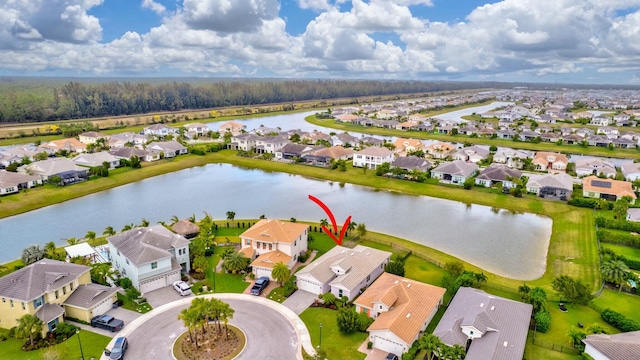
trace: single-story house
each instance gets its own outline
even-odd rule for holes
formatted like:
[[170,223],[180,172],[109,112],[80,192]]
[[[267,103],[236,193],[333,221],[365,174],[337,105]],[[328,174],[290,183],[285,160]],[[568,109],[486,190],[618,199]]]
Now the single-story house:
[[462,286],[455,295],[433,333],[447,346],[459,345],[468,349],[464,360],[523,359],[524,351],[533,308],[532,305],[519,302],[488,294],[481,290]]
[[415,156],[399,156],[394,159],[392,163],[390,164],[391,168],[400,168],[404,170],[409,171],[416,170],[424,172],[428,171],[432,168],[433,164],[423,158]]
[[60,177],[62,184],[70,184],[78,181],[82,181],[88,179],[89,173],[89,168],[78,166],[72,160],[65,158],[51,158],[43,161],[37,161],[27,165],[24,165],[18,168],[18,173],[39,176],[44,181],[48,182],[52,177],[56,176]]
[[149,135],[157,136],[162,137],[160,136],[174,135],[178,133],[178,129],[162,124],[154,124],[143,129],[143,134],[148,136]]
[[633,190],[631,182],[614,180],[612,179],[604,179],[593,176],[589,176],[584,178],[583,179],[583,196],[590,198],[602,198],[611,201],[615,201],[625,196],[631,197],[631,200],[632,205],[637,197]]
[[452,154],[452,160],[458,160],[475,163],[479,162],[483,160],[487,159],[490,153],[489,149],[480,146],[474,145],[475,146],[465,147]]
[[640,222],[640,208],[628,208],[627,210],[627,214],[626,219],[629,221]]
[[82,166],[89,167],[95,167],[102,166],[104,162],[108,163],[109,169],[113,169],[120,166],[120,160],[108,152],[102,151],[104,152],[90,153],[86,153],[75,156],[72,160],[75,164]]
[[319,149],[322,147],[311,145],[293,143],[289,143],[284,146],[275,152],[275,158],[279,160],[291,160],[302,159],[305,155],[309,154],[314,151]]
[[593,334],[589,335],[581,341],[585,344],[584,353],[588,354],[595,360],[623,360],[638,359],[640,352],[640,331],[635,331],[616,334]]
[[470,163],[459,160],[451,162],[446,162],[431,170],[431,177],[434,178],[439,179],[443,182],[454,184],[461,185],[470,177],[474,176],[477,172],[479,168],[475,163]]
[[23,189],[33,188],[34,187],[42,184],[42,180],[40,176],[37,176],[24,174],[9,172],[5,170],[0,170],[0,195],[5,195],[18,192]]
[[153,150],[146,150],[130,147],[124,147],[111,150],[109,153],[116,158],[130,160],[134,156],[138,157],[141,161],[146,162],[150,162],[160,160],[160,152]]
[[537,152],[533,158],[532,163],[536,168],[536,170],[543,171],[565,171],[569,160],[567,156],[559,153],[547,152]]
[[565,173],[551,173],[547,174],[537,174],[530,177],[526,185],[527,192],[536,194],[541,197],[555,197],[561,199],[565,199],[571,196],[573,189],[573,177]]
[[338,298],[346,296],[350,301],[359,295],[362,289],[370,285],[379,276],[384,272],[384,267],[390,259],[392,253],[358,245],[352,249],[341,246],[336,246],[304,268],[296,273],[298,289],[318,295],[331,292]]
[[176,141],[167,141],[163,142],[153,142],[147,145],[146,149],[159,152],[164,155],[165,158],[170,158],[174,157],[178,155],[187,154],[189,150],[185,146]]
[[65,138],[67,139],[54,140],[40,146],[53,152],[57,152],[61,150],[64,150],[70,153],[79,153],[86,152],[87,145],[74,138]]
[[630,181],[634,181],[640,179],[640,163],[630,162],[631,163],[626,163],[621,166],[621,169],[624,175],[626,180]]
[[80,142],[87,145],[96,143],[99,139],[104,139],[105,143],[109,140],[110,136],[101,132],[89,131],[90,132],[85,132],[78,135],[79,139]]
[[604,176],[612,178],[616,176],[616,170],[615,166],[612,162],[598,158],[585,158],[575,161],[575,170],[577,175],[580,176],[598,175],[603,174]]
[[514,179],[518,179],[522,176],[522,172],[520,170],[511,168],[504,164],[492,164],[482,171],[475,179],[475,183],[487,187],[491,187],[501,182],[503,188],[513,188],[516,186],[513,181]]
[[302,159],[306,162],[310,164],[322,166],[329,166],[332,160],[349,160],[353,158],[353,150],[350,148],[345,148],[341,146],[334,146],[326,148],[320,148],[302,156]]
[[406,352],[425,330],[442,304],[446,289],[412,280],[388,273],[384,273],[354,301],[357,313],[364,313],[376,320],[368,327],[369,338],[374,348],[399,355]]

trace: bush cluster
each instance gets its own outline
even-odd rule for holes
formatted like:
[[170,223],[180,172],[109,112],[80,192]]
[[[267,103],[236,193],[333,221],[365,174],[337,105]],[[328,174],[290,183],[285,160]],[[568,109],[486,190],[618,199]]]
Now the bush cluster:
[[605,229],[599,229],[596,233],[598,239],[602,242],[629,246],[635,248],[640,248],[640,236],[635,235],[628,233],[621,233],[615,232]]
[[603,217],[599,216],[600,217],[596,217],[596,224],[600,227],[606,228],[626,231],[640,233],[640,222],[635,222],[624,220],[619,220],[607,219]]
[[572,205],[578,207],[595,208],[597,207],[599,203],[598,199],[576,197],[569,200],[567,204]]
[[613,326],[623,332],[637,331],[640,330],[640,324],[634,320],[626,317],[625,316],[610,309],[605,309],[601,314],[602,319],[609,324]]

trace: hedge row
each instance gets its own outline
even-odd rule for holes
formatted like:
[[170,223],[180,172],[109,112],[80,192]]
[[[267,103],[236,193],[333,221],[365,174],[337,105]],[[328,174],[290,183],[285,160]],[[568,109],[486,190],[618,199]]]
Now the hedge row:
[[609,324],[613,326],[623,332],[637,331],[640,330],[640,324],[634,320],[625,317],[625,316],[610,309],[605,309],[601,314],[602,319]]
[[640,236],[631,234],[622,233],[614,232],[604,229],[599,229],[596,234],[600,242],[623,245],[629,246],[635,248],[640,248]]
[[567,204],[572,205],[578,207],[595,208],[597,207],[599,203],[599,199],[586,198],[576,197],[569,200]]
[[596,219],[596,224],[600,227],[611,229],[621,230],[626,231],[640,233],[640,222],[635,222],[624,220],[618,220],[608,219],[598,216]]

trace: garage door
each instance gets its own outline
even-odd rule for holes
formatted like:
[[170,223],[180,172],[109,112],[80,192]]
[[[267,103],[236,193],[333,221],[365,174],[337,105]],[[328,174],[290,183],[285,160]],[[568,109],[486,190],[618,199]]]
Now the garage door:
[[113,304],[112,298],[110,297],[106,299],[101,303],[96,306],[93,310],[93,316],[101,315],[105,313],[111,309]]
[[389,340],[385,338],[377,336],[374,336],[374,342],[373,340],[374,347],[380,349],[384,351],[393,353],[400,356],[404,351],[403,345]]
[[140,292],[143,294],[163,287],[166,286],[166,281],[164,276],[153,280],[147,281],[146,281],[140,284]]
[[172,284],[177,281],[181,280],[181,275],[178,271],[177,273],[169,274],[167,278],[166,286],[168,286]]
[[271,273],[270,269],[258,268],[254,268],[256,272],[256,276],[257,278],[265,276],[270,278],[271,280]]
[[317,295],[321,294],[322,290],[322,285],[308,280],[298,278],[296,282],[297,285],[299,290],[303,290]]

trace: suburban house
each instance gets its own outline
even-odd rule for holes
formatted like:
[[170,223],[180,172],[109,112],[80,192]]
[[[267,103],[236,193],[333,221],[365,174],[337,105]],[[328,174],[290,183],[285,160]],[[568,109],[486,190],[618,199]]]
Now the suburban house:
[[81,153],[86,151],[86,144],[85,144],[74,138],[65,138],[67,139],[54,140],[47,143],[40,146],[53,152],[57,152],[63,150],[64,150],[70,153]]
[[487,148],[485,148],[478,146],[472,146],[468,147],[465,147],[452,154],[452,160],[459,160],[463,161],[476,163],[486,159],[489,156],[490,152]]
[[188,153],[188,149],[177,141],[173,140],[174,141],[157,142],[153,142],[147,145],[146,149],[159,152],[160,154],[164,154],[164,158],[170,158],[174,157],[178,155],[186,154]]
[[183,126],[186,130],[186,131],[185,135],[190,138],[194,138],[202,136],[208,133],[210,129],[204,124],[200,123],[189,123],[191,124],[186,124]]
[[388,273],[384,273],[355,300],[356,312],[365,313],[376,320],[368,327],[369,338],[374,348],[387,352],[398,354],[406,353],[411,346],[422,334],[442,304],[446,289],[412,280]]
[[477,172],[479,168],[475,163],[469,163],[459,160],[451,162],[446,162],[431,170],[431,177],[439,180],[442,182],[461,185],[470,177],[474,176]]
[[431,144],[425,147],[425,152],[435,159],[445,159],[450,155],[449,154],[457,148],[453,145],[448,143],[440,142],[436,142],[438,143]]
[[626,220],[630,221],[639,222],[640,222],[640,208],[629,208],[628,210],[627,208],[627,213]]
[[320,149],[320,146],[292,143],[288,143],[283,147],[275,152],[275,158],[278,160],[293,160],[302,159],[305,155],[309,154],[314,151]]
[[362,150],[354,152],[353,157],[353,167],[365,167],[371,169],[376,169],[380,165],[384,163],[391,163],[394,158],[394,152],[384,147],[369,147]]
[[475,184],[487,187],[491,187],[501,183],[503,188],[513,188],[516,186],[512,180],[520,179],[522,173],[520,170],[511,168],[503,164],[492,164],[485,169],[476,177]]
[[585,344],[584,353],[588,354],[595,360],[616,360],[637,359],[640,352],[640,331],[631,331],[612,335],[606,334],[593,334],[589,335],[581,341]]
[[333,146],[326,148],[324,147],[310,152],[302,156],[305,162],[313,165],[324,166],[330,165],[332,160],[349,160],[353,158],[353,150],[350,148],[345,148],[341,146]]
[[397,156],[391,164],[391,168],[400,168],[404,170],[409,171],[416,170],[424,172],[428,171],[432,168],[433,164],[425,159],[415,156]]
[[560,199],[565,199],[570,197],[573,190],[573,177],[565,173],[551,173],[547,174],[536,174],[531,176],[526,184],[527,192],[536,194],[541,197],[556,197]]
[[524,151],[507,148],[502,148],[495,153],[493,157],[493,163],[499,163],[506,164],[508,167],[522,169],[525,159],[532,158],[532,154]]
[[417,139],[397,138],[394,144],[396,153],[400,154],[405,155],[410,152],[414,152],[420,150],[424,150],[425,145],[422,141]]
[[349,146],[354,145],[358,143],[358,138],[347,133],[342,133],[340,134],[336,134],[331,137],[331,141],[332,145],[337,146]]
[[255,148],[256,152],[260,154],[265,153],[275,154],[275,152],[285,146],[289,141],[287,137],[278,135],[279,136],[268,136],[260,137],[256,138],[255,143]]
[[621,166],[621,169],[624,175],[626,180],[630,181],[634,181],[640,179],[640,163],[626,163]]
[[230,148],[239,150],[250,151],[256,147],[256,141],[261,137],[257,135],[250,133],[241,133],[233,136],[232,135],[231,142],[228,146]]
[[598,158],[584,158],[576,161],[575,164],[575,169],[576,173],[579,177],[593,175],[602,175],[612,178],[616,176],[616,170],[614,165],[612,162]]
[[537,152],[533,158],[532,163],[538,171],[565,171],[568,163],[569,163],[567,156],[559,153],[547,152]]
[[78,137],[80,142],[86,145],[93,144],[97,142],[98,140],[103,139],[105,140],[105,143],[107,143],[110,137],[106,134],[98,132],[92,131],[88,132],[80,133]]
[[262,219],[240,235],[242,247],[240,251],[251,260],[252,271],[256,277],[266,276],[272,279],[271,274],[274,265],[281,262],[291,268],[297,263],[299,254],[307,251],[308,229],[308,225],[303,224],[272,219]]
[[143,134],[149,136],[149,135],[161,137],[170,135],[174,135],[178,133],[177,129],[163,124],[154,124],[143,129]]
[[140,161],[149,162],[160,160],[160,152],[153,150],[147,150],[130,147],[122,147],[110,151],[109,153],[115,157],[119,159],[123,159],[130,160],[134,156],[139,157]]
[[455,295],[433,333],[447,346],[459,345],[467,349],[465,360],[522,359],[532,312],[532,305],[519,302],[491,295],[481,290],[462,286]]
[[38,176],[17,173],[9,172],[5,170],[0,170],[0,195],[5,195],[18,192],[21,190],[35,187],[42,184],[42,179]]
[[111,135],[108,142],[110,148],[112,149],[125,147],[130,146],[134,146],[138,148],[142,148],[142,146],[150,139],[145,135],[129,132],[120,133]]
[[230,133],[234,135],[239,134],[246,128],[246,125],[244,125],[240,123],[232,121],[231,121],[223,123],[219,127],[219,131],[221,134]]
[[102,152],[92,153],[88,153],[80,154],[71,159],[75,164],[82,166],[89,167],[93,167],[102,166],[105,162],[109,164],[109,169],[113,169],[120,166],[120,160],[108,152]]
[[304,268],[296,273],[298,289],[318,295],[331,292],[338,298],[346,296],[350,301],[359,295],[362,289],[372,284],[384,271],[384,267],[389,261],[392,253],[358,245],[352,249],[341,246],[336,246]]
[[119,289],[91,283],[90,272],[91,268],[87,266],[59,261],[45,258],[41,260],[0,278],[0,328],[9,329],[18,325],[18,319],[26,314],[35,315],[43,322],[42,334],[55,330],[58,324],[64,321],[65,316],[82,320],[88,322],[94,316],[103,314],[111,308],[116,299],[116,293]]
[[109,251],[113,266],[121,275],[129,278],[135,287],[143,294],[169,285],[181,279],[180,271],[190,271],[189,246],[189,240],[170,231],[160,224],[156,224],[148,227],[139,227],[108,237]]
[[17,169],[18,173],[40,176],[43,182],[48,182],[52,177],[56,176],[60,177],[62,184],[68,184],[88,179],[89,173],[89,169],[85,167],[81,167],[75,164],[72,160],[65,158],[50,158],[52,159],[34,162],[30,164],[22,166]]
[[625,181],[621,181],[610,179],[604,179],[593,176],[589,176],[584,178],[583,179],[583,196],[590,198],[600,198],[615,202],[616,200],[626,196],[631,198],[632,205],[637,197],[632,187],[632,183]]

